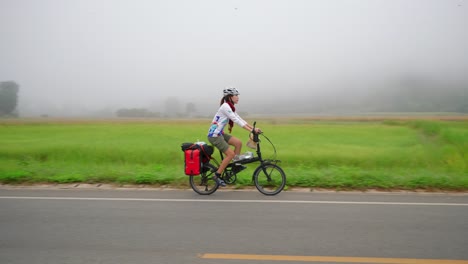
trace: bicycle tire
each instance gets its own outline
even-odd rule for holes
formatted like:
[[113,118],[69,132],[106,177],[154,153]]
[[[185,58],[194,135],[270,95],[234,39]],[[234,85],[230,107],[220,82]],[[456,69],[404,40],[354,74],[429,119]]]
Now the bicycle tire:
[[286,184],[286,176],[284,172],[278,165],[270,163],[266,163],[268,164],[263,164],[258,167],[254,173],[253,177],[255,185],[258,191],[265,195],[275,195],[281,192],[284,188]]
[[213,193],[217,190],[219,186],[217,182],[213,179],[214,172],[213,171],[217,168],[210,164],[207,164],[203,166],[205,166],[210,169],[201,172],[203,173],[197,176],[189,176],[189,182],[192,189],[197,193],[201,195],[209,195]]

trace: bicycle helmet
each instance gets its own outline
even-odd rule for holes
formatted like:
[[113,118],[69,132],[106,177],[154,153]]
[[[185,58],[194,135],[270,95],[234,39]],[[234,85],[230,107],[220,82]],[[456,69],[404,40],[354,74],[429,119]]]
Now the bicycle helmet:
[[230,87],[223,90],[224,97],[228,95],[239,95],[239,93],[237,89],[233,87]]

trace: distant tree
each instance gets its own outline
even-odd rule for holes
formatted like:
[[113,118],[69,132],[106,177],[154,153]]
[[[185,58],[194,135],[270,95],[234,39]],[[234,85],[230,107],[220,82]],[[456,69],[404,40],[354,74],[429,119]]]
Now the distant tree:
[[190,117],[195,116],[193,115],[197,112],[196,105],[194,103],[190,102],[186,104],[186,108],[185,113],[186,111],[186,116]]
[[132,108],[130,109],[124,108],[116,111],[117,118],[118,117],[126,117],[141,118],[146,117],[144,118],[156,117],[160,117],[160,114],[158,113],[151,112],[144,108]]
[[180,117],[181,115],[180,106],[180,102],[178,98],[176,97],[170,97],[166,99],[165,104],[165,116],[168,117]]
[[19,85],[15,82],[11,81],[8,81],[4,82],[0,82],[0,116],[5,115],[9,115],[13,114],[15,110],[17,105],[18,97]]
[[468,102],[465,101],[465,102],[459,104],[457,110],[458,112],[463,113],[468,113]]

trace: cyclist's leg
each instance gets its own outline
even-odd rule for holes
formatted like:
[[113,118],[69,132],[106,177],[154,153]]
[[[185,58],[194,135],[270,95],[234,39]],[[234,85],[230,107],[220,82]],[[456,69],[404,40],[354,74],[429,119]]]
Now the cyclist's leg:
[[241,140],[233,136],[232,136],[227,140],[228,144],[234,146],[234,151],[235,155],[239,155],[241,152],[242,147],[242,143]]
[[226,167],[230,164],[231,160],[234,158],[235,154],[235,152],[230,148],[229,148],[224,152],[225,156],[220,165],[218,168],[217,173],[222,174],[222,173]]
[[222,175],[223,172],[235,155],[234,151],[230,148],[228,142],[231,137],[230,135],[224,135],[226,136],[214,137],[209,137],[208,139],[211,144],[212,144],[223,153],[226,155],[224,157],[214,176],[214,178],[220,185],[225,186],[225,182],[218,178]]
[[[224,152],[224,158],[221,163],[217,171],[218,174],[222,174],[224,170],[229,164],[236,154],[236,149],[240,149],[239,148],[242,144],[239,139],[236,138],[231,135],[225,133],[222,137],[218,137],[214,139],[212,144],[216,146],[223,154]],[[229,146],[229,145],[233,145],[235,148],[235,150],[232,150]]]

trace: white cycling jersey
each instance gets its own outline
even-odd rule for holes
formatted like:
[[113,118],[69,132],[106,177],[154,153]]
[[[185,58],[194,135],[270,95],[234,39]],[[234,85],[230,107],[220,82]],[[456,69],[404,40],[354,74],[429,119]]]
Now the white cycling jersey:
[[217,112],[214,117],[212,123],[208,132],[208,137],[217,137],[223,135],[225,126],[229,123],[229,120],[231,120],[235,123],[242,127],[244,126],[248,123],[242,119],[236,112],[232,111],[232,110],[228,103],[227,104],[226,102],[222,104]]

